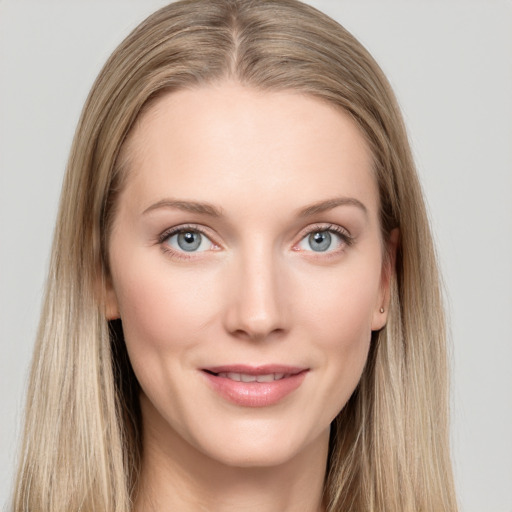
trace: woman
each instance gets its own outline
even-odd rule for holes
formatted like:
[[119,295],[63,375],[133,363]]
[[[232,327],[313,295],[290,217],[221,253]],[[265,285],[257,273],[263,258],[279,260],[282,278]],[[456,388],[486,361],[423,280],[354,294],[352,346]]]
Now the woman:
[[445,336],[437,272],[428,223],[403,124],[390,87],[373,59],[345,29],[314,9],[295,1],[195,1],[173,3],[149,17],[124,41],[107,62],[87,100],[73,145],[62,195],[46,297],[30,383],[24,444],[13,510],[259,510],[456,511],[448,449]]

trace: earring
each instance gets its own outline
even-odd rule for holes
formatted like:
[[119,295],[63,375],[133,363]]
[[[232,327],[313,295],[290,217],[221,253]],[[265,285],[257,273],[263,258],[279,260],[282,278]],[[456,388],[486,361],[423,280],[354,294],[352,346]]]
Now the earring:
[[385,310],[382,306],[380,309],[380,313],[384,313],[385,311]]

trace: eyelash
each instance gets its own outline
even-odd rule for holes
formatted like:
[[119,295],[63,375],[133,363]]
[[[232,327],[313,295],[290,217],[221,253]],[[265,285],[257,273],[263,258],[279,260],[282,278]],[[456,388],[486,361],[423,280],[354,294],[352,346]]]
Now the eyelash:
[[[340,226],[331,224],[317,224],[309,226],[300,235],[299,241],[293,246],[293,250],[300,251],[300,249],[296,249],[297,245],[307,237],[314,233],[321,232],[326,232],[336,234],[341,240],[342,244],[341,248],[323,253],[323,252],[308,251],[319,257],[327,257],[336,255],[345,248],[351,246],[354,242],[354,237],[345,229]],[[178,259],[190,259],[195,257],[192,251],[189,255],[184,251],[177,251],[165,243],[171,236],[189,231],[198,233],[210,240],[213,245],[217,245],[211,239],[211,238],[201,226],[193,224],[187,224],[171,228],[164,231],[158,238],[158,242],[163,252]]]

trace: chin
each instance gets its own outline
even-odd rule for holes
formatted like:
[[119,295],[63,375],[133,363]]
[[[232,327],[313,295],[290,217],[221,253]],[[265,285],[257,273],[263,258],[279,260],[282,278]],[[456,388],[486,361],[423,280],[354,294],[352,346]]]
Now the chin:
[[242,468],[268,468],[281,466],[293,461],[299,457],[305,456],[311,450],[327,450],[329,437],[329,428],[319,434],[311,436],[306,432],[293,432],[292,428],[280,429],[270,425],[265,426],[255,425],[249,429],[232,429],[221,436],[222,440],[213,444],[211,443],[212,437],[197,447],[210,458],[226,466]]
[[242,468],[267,468],[280,466],[292,460],[296,455],[299,450],[287,449],[282,449],[282,447],[270,446],[261,447],[258,443],[258,445],[249,447],[247,446],[231,446],[229,452],[219,452],[212,454],[217,461],[227,466]]

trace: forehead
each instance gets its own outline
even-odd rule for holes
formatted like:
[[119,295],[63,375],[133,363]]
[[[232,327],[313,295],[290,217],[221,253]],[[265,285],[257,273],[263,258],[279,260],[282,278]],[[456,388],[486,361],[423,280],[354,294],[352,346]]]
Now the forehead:
[[347,113],[317,98],[292,91],[266,92],[228,82],[169,93],[156,100],[139,119],[123,149],[129,174],[127,186],[141,202],[152,200],[163,194],[212,202],[228,202],[236,197],[247,206],[256,201],[281,201],[312,202],[326,197],[347,194],[378,203],[372,167],[372,155],[361,131]]

